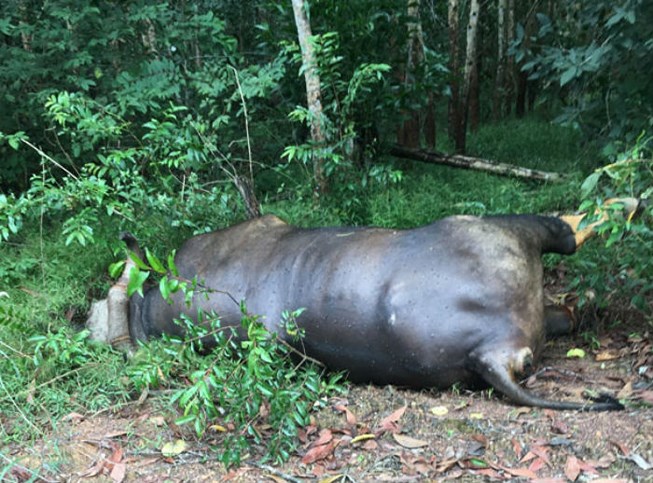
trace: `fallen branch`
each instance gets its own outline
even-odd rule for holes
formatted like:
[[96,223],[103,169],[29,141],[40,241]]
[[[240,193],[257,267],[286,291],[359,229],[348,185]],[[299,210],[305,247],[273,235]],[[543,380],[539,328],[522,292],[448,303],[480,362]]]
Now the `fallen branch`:
[[536,170],[474,157],[462,155],[449,155],[442,153],[417,149],[406,148],[395,144],[390,150],[390,154],[400,158],[409,159],[432,164],[442,164],[455,167],[485,171],[500,175],[532,179],[544,181],[557,182],[561,181],[566,177],[559,173]]

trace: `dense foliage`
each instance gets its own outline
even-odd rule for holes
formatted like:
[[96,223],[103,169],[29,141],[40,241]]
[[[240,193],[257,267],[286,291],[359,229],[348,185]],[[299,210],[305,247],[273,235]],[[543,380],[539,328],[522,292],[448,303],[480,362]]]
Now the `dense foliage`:
[[[644,0],[516,2],[514,34],[507,48],[510,69],[506,86],[495,86],[498,7],[486,2],[481,9],[478,87],[480,122],[469,135],[467,151],[472,155],[570,175],[564,183],[543,185],[443,167],[416,165],[389,157],[388,150],[406,129],[417,129],[420,143],[436,137],[439,150],[451,151],[448,120],[451,85],[463,72],[449,71],[449,42],[464,42],[463,28],[456,39],[448,37],[446,2],[421,0],[418,15],[409,15],[406,0],[308,0],[322,90],[324,143],[316,143],[309,135],[310,114],[300,73],[304,70],[290,3],[265,0],[135,1],[8,0],[0,4],[0,236],[0,414],[12,414],[12,423],[1,428],[5,440],[36,436],[65,413],[119,406],[148,388],[166,386],[182,418],[202,436],[213,424],[230,430],[220,456],[227,463],[237,463],[250,442],[267,443],[275,458],[285,459],[291,451],[297,426],[305,424],[312,405],[337,387],[314,368],[297,368],[284,345],[277,345],[253,315],[243,314],[249,338],[243,346],[221,339],[218,351],[200,358],[192,340],[170,340],[143,348],[128,363],[115,350],[89,343],[86,332],[79,330],[90,299],[104,296],[111,281],[105,267],[125,257],[116,235],[127,228],[155,253],[168,254],[185,237],[236,222],[257,205],[302,226],[353,222],[407,228],[453,213],[487,214],[600,208],[607,197],[618,196],[652,197],[653,78],[643,70],[653,63],[653,6]],[[653,271],[649,205],[638,220],[615,220],[604,227],[608,250],[596,243],[568,261],[575,273],[570,285],[581,294],[593,292],[600,306],[619,296],[633,312],[650,318]],[[309,164],[316,155],[324,159],[330,190],[318,194]],[[494,89],[502,90],[506,104],[497,117],[492,108]],[[518,96],[528,85],[531,110],[525,118]],[[262,420],[274,429],[262,435],[257,428]],[[417,58],[409,45],[421,47]],[[120,375],[107,381],[106,371]]]

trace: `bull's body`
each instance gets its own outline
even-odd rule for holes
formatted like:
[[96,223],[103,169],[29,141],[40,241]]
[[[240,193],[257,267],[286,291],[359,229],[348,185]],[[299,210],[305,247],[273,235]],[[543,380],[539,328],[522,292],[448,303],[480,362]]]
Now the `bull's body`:
[[[487,382],[520,404],[567,409],[614,409],[620,406],[614,401],[584,405],[580,403],[549,401],[530,394],[513,381],[543,345],[546,328],[541,257],[543,253],[573,254],[579,242],[577,224],[563,218],[523,215],[492,217],[453,216],[420,228],[405,230],[370,228],[332,228],[304,229],[291,226],[271,215],[187,240],[174,259],[181,278],[197,278],[209,292],[194,297],[191,307],[185,305],[181,294],[174,295],[172,303],[165,302],[156,286],[129,301],[129,331],[133,340],[159,336],[163,333],[181,334],[181,326],[173,321],[183,313],[195,319],[199,311],[218,314],[223,326],[239,326],[242,314],[236,301],[245,300],[248,312],[261,315],[267,328],[332,369],[347,371],[353,380],[418,387],[446,387],[457,382]],[[280,322],[283,310],[305,309],[296,323],[306,333],[299,343],[291,338]]]

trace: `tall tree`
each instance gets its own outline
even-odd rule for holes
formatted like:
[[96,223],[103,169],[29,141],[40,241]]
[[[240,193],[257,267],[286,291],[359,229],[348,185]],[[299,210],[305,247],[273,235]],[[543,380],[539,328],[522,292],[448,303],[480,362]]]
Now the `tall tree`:
[[460,67],[459,58],[459,0],[448,0],[448,23],[449,45],[449,61],[450,83],[450,97],[448,117],[448,129],[450,138],[455,139],[460,117],[460,104],[459,100],[460,96],[459,89],[459,71]]
[[492,112],[492,116],[495,121],[501,118],[504,93],[504,81],[506,65],[506,24],[505,20],[508,0],[498,0],[497,21],[497,65],[494,90]]
[[466,146],[466,131],[470,97],[473,76],[477,66],[477,49],[478,27],[480,8],[479,0],[471,0],[468,25],[466,35],[466,52],[462,91],[460,97],[460,103],[458,124],[456,127],[455,148],[457,152],[464,153]]
[[[423,64],[425,56],[424,51],[424,41],[420,17],[420,0],[408,0],[407,9],[408,21],[407,26],[408,34],[407,57],[405,68],[402,77],[402,81],[407,91],[410,84],[415,84],[415,74],[417,69]],[[397,137],[397,141],[400,145],[412,148],[418,148],[420,145],[421,123],[420,111],[415,109],[410,109],[410,112],[405,112],[403,121],[398,130]]]
[[[516,79],[516,95],[515,112],[518,117],[523,117],[526,111],[526,102],[528,97],[529,108],[534,101],[536,82],[529,80],[530,71],[523,67],[527,64],[526,55],[522,55],[520,60],[517,64],[515,73]],[[530,52],[531,46],[531,40],[535,32],[536,23],[535,18],[536,9],[539,7],[539,0],[535,0],[526,13],[521,23],[523,26],[523,33],[520,48],[522,52],[526,53]]]
[[[313,47],[311,42],[312,32],[307,12],[308,2],[303,0],[292,0],[293,10],[302,57],[302,61],[307,95],[307,104],[310,115],[310,127],[312,142],[319,147],[325,144],[325,135],[323,127],[323,111],[321,101],[321,84]],[[317,194],[326,192],[328,187],[324,169],[324,160],[319,154],[319,149],[313,156],[313,168]]]
[[[506,57],[506,73],[504,81],[504,86],[505,114],[510,115],[512,111],[513,99],[515,90],[514,85],[515,70],[514,53]],[[506,44],[509,48],[513,44],[515,37],[515,0],[508,0],[506,16]]]
[[476,132],[480,123],[480,85],[479,72],[481,69],[481,56],[479,56],[477,51],[476,58],[476,62],[472,70],[469,89],[468,104],[468,115],[470,132]]

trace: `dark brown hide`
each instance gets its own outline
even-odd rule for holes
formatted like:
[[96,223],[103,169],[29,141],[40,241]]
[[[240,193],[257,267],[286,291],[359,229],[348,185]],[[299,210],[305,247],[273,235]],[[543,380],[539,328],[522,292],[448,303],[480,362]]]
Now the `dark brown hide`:
[[575,233],[567,222],[555,217],[521,215],[492,217],[453,216],[420,228],[405,230],[348,227],[309,229],[293,227],[270,215],[188,240],[177,253],[176,262],[181,277],[191,279],[197,276],[204,286],[219,291],[196,297],[191,308],[184,306],[181,294],[177,294],[172,305],[163,300],[156,287],[146,292],[144,298],[133,296],[130,305],[130,330],[133,339],[145,339],[166,333],[181,334],[180,326],[173,322],[182,312],[194,319],[200,309],[205,313],[216,312],[224,325],[240,325],[241,313],[236,301],[245,300],[248,312],[262,315],[267,328],[293,343],[279,321],[282,310],[306,309],[296,321],[306,334],[298,348],[335,370],[347,370],[353,380],[416,387],[447,387],[456,382],[486,382],[520,404],[566,409],[616,409],[618,402],[588,404],[550,401],[533,396],[514,382],[514,376],[539,353],[545,337],[545,322],[541,254],[550,252],[568,254],[576,251]]

